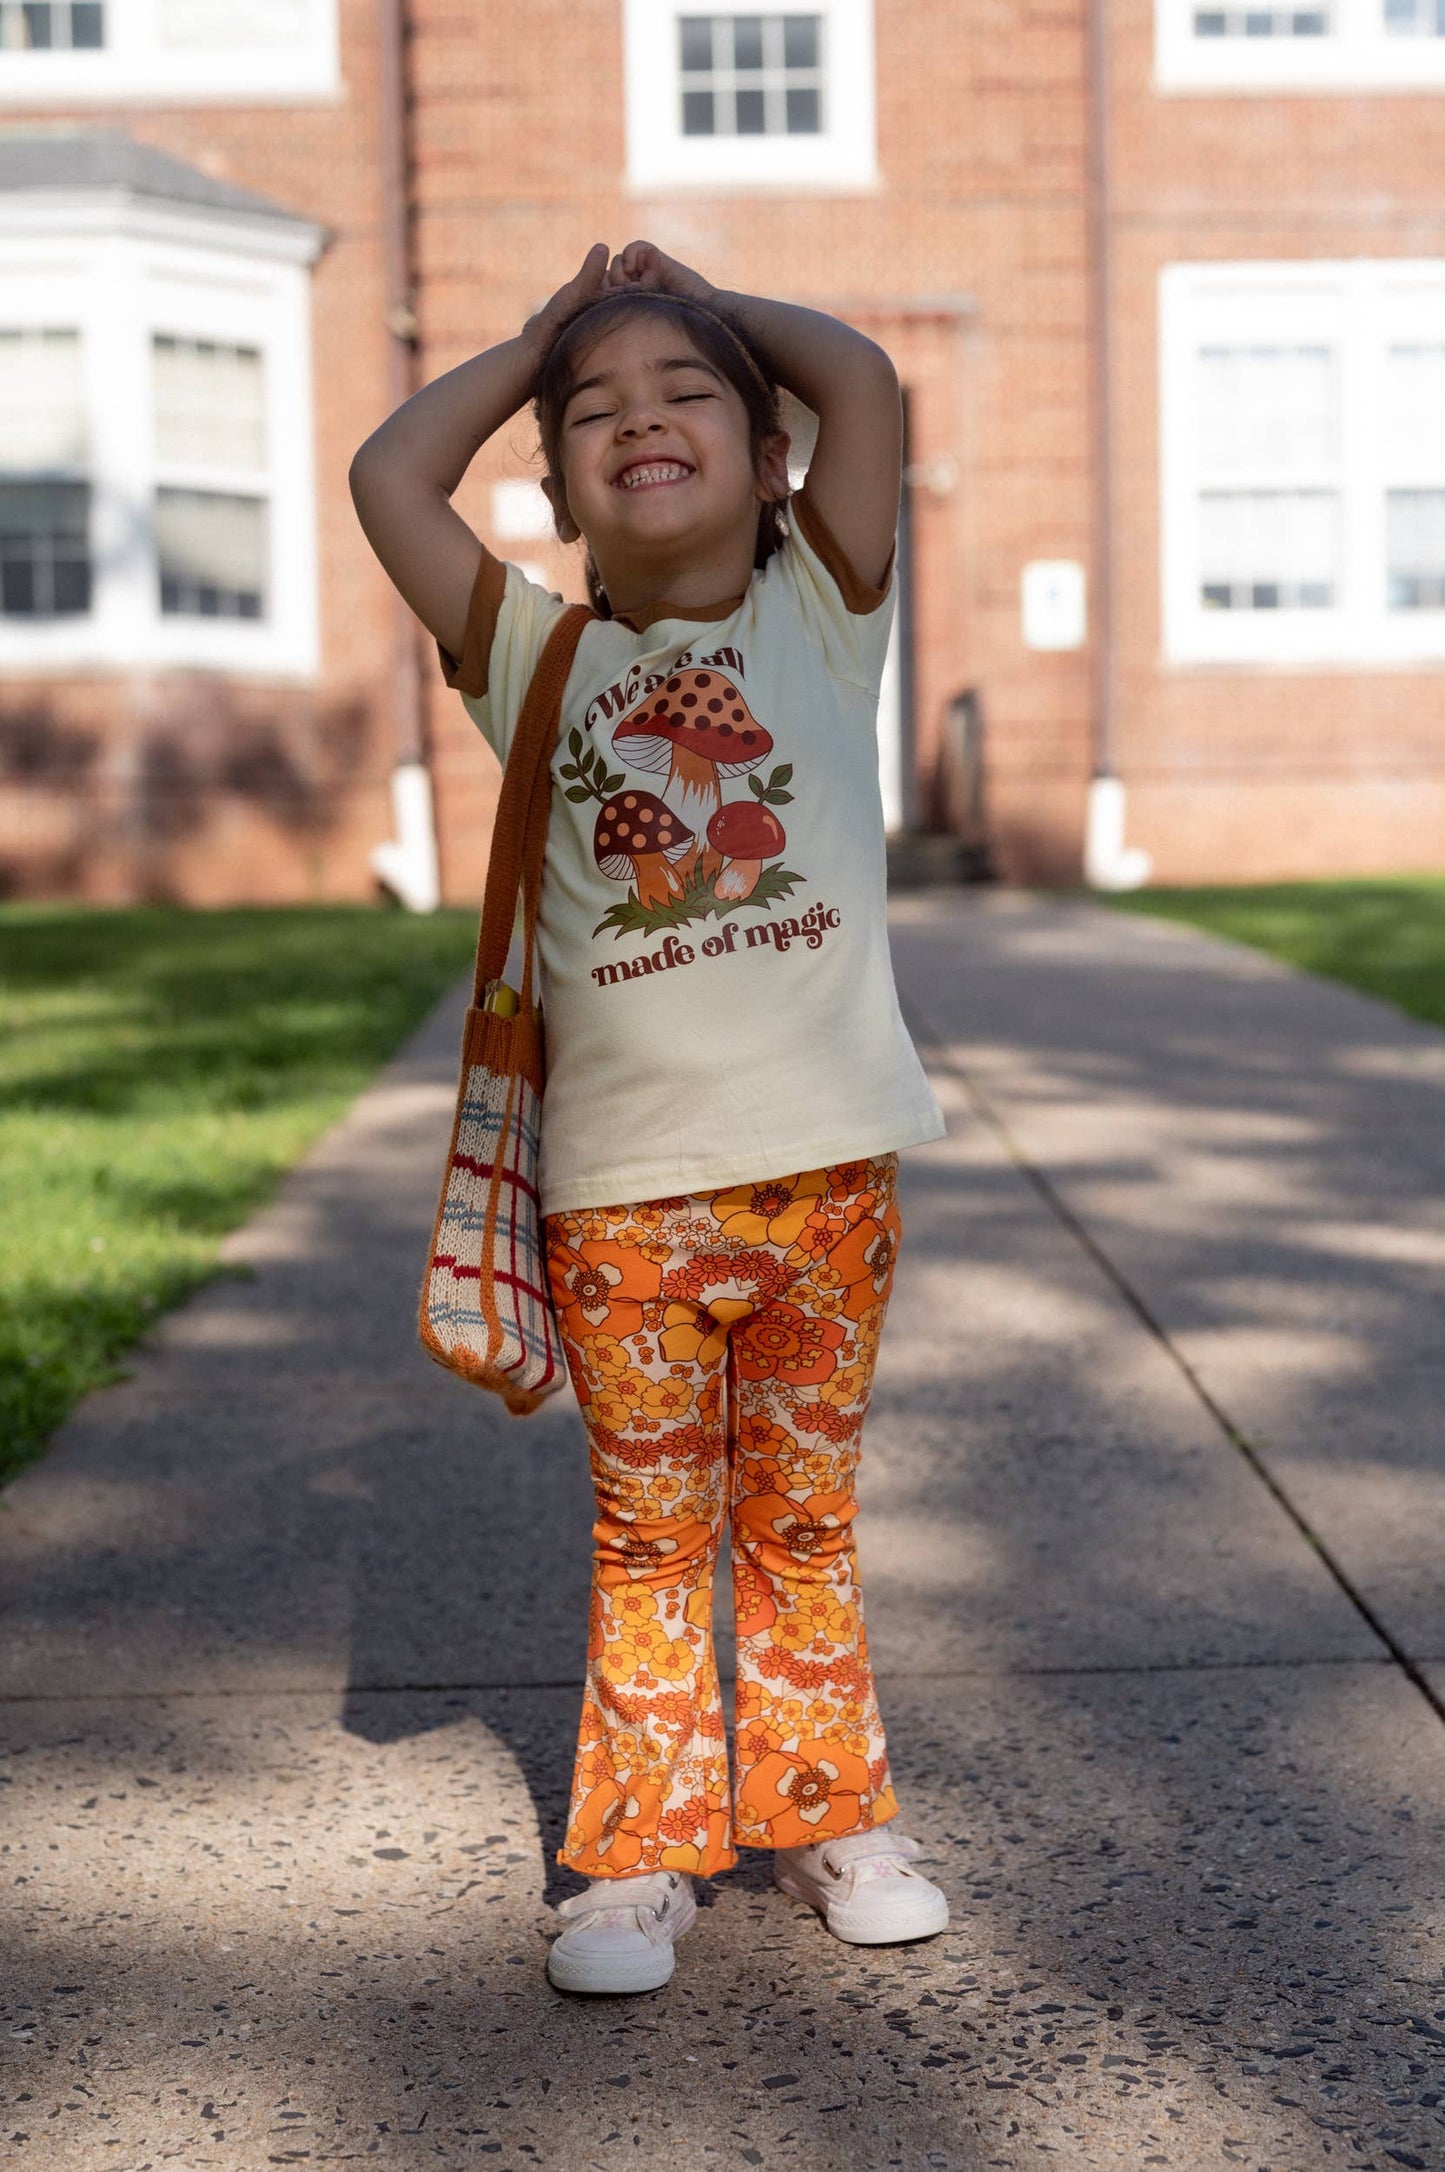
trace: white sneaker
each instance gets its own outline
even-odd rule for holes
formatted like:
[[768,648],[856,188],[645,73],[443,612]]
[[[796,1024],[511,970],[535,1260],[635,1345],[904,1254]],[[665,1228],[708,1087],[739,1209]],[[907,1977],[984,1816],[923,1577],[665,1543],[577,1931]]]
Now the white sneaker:
[[774,1881],[784,1892],[816,1909],[836,1936],[848,1942],[867,1945],[893,1943],[937,1935],[949,1926],[949,1906],[943,1891],[909,1866],[923,1851],[921,1844],[887,1826],[804,1847],[776,1851],[773,1869]]
[[580,1993],[635,1993],[659,1988],[671,1978],[674,1966],[673,1941],[692,1927],[698,1913],[688,1876],[674,1871],[660,1871],[635,1877],[591,1879],[586,1890],[559,1903],[557,1913],[570,1921],[548,1951],[547,1974],[554,1987]]

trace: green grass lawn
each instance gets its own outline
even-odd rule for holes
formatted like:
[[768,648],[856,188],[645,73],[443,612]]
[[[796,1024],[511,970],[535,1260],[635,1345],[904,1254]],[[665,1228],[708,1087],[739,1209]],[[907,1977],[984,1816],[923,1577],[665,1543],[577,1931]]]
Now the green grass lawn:
[[1445,1027],[1445,877],[1422,876],[1210,888],[1149,889],[1107,899],[1118,909],[1179,920],[1253,946],[1311,972],[1333,978],[1388,1001],[1417,1018]]
[[0,910],[0,1478],[37,1453],[79,1395],[118,1374],[120,1360],[158,1315],[215,1272],[218,1242],[269,1194],[277,1178],[342,1109],[470,959],[476,918],[451,912],[424,919],[365,907],[189,913],[167,908],[118,911],[18,904]]

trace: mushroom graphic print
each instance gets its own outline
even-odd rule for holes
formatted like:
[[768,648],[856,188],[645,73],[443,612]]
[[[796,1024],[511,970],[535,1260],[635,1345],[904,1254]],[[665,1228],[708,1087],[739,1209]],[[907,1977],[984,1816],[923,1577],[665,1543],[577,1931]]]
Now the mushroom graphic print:
[[621,881],[635,876],[637,900],[644,907],[665,905],[682,894],[682,885],[672,865],[693,845],[693,833],[652,793],[627,791],[605,803],[597,818],[594,833],[594,853],[601,872]]
[[[667,776],[661,795],[700,836],[722,802],[721,782],[752,770],[773,751],[773,737],[753,718],[745,699],[732,680],[715,670],[689,669],[671,674],[659,690],[621,720],[613,732],[613,750],[629,767]],[[680,872],[691,875],[692,861]]]
[[[787,897],[805,878],[778,863],[787,841],[775,809],[791,801],[792,763],[776,764],[763,782],[758,770],[774,750],[774,736],[750,711],[734,674],[700,667],[675,670],[621,718],[612,730],[611,749],[624,767],[610,770],[601,750],[576,727],[567,736],[567,757],[558,771],[568,801],[597,804],[592,843],[596,866],[609,879],[629,884],[628,895],[604,911],[593,934],[652,936],[745,907],[767,908]],[[723,783],[746,775],[749,796],[725,802]],[[664,779],[659,792],[629,782],[628,770]]]
[[762,872],[762,863],[782,852],[787,840],[783,826],[766,802],[773,798],[786,802],[793,796],[778,787],[791,775],[791,765],[782,765],[767,788],[759,786],[756,779],[749,779],[756,797],[722,806],[708,822],[708,842],[724,861],[714,885],[718,899],[743,901],[751,896]]

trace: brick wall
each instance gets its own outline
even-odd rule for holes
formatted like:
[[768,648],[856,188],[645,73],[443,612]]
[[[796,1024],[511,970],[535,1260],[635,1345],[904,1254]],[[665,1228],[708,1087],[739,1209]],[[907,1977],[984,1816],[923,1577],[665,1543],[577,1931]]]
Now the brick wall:
[[[1031,654],[1019,629],[1019,574],[1032,557],[1087,558],[1091,496],[1083,9],[1069,1],[876,0],[881,189],[836,197],[625,195],[620,0],[411,0],[414,181],[420,374],[432,377],[516,327],[594,241],[649,236],[720,282],[837,308],[890,348],[911,391],[916,739],[925,804],[948,700],[967,685],[982,694],[996,863],[1011,878],[1076,880],[1090,758],[1089,653]],[[1118,749],[1132,829],[1168,879],[1438,864],[1445,854],[1442,673],[1172,669],[1160,664],[1156,297],[1159,266],[1176,258],[1445,254],[1438,105],[1403,97],[1157,98],[1150,89],[1151,0],[1112,0]],[[393,752],[390,590],[355,524],[344,477],[352,451],[386,410],[375,31],[372,0],[342,0],[344,100],[315,108],[159,110],[73,116],[122,122],[146,140],[322,222],[335,233],[313,276],[323,673],[309,691],[167,676],[0,685],[0,725],[16,790],[0,823],[0,859],[13,887],[220,898],[370,895],[367,849],[390,829],[385,783]],[[421,640],[446,894],[479,896],[497,769]],[[489,541],[489,484],[537,471],[525,415],[481,452],[457,505]],[[558,547],[507,544],[578,595],[579,562]]]

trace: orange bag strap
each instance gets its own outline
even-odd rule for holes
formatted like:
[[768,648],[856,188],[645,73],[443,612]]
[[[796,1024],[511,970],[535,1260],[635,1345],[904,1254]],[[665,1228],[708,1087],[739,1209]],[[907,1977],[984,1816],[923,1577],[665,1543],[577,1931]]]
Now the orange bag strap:
[[523,1008],[531,999],[532,959],[551,797],[551,759],[558,729],[563,695],[581,633],[597,614],[581,605],[565,609],[549,636],[530,681],[508,754],[495,820],[478,939],[474,977],[473,1006],[482,1006],[488,985],[504,974],[520,893],[523,903],[524,941]]

